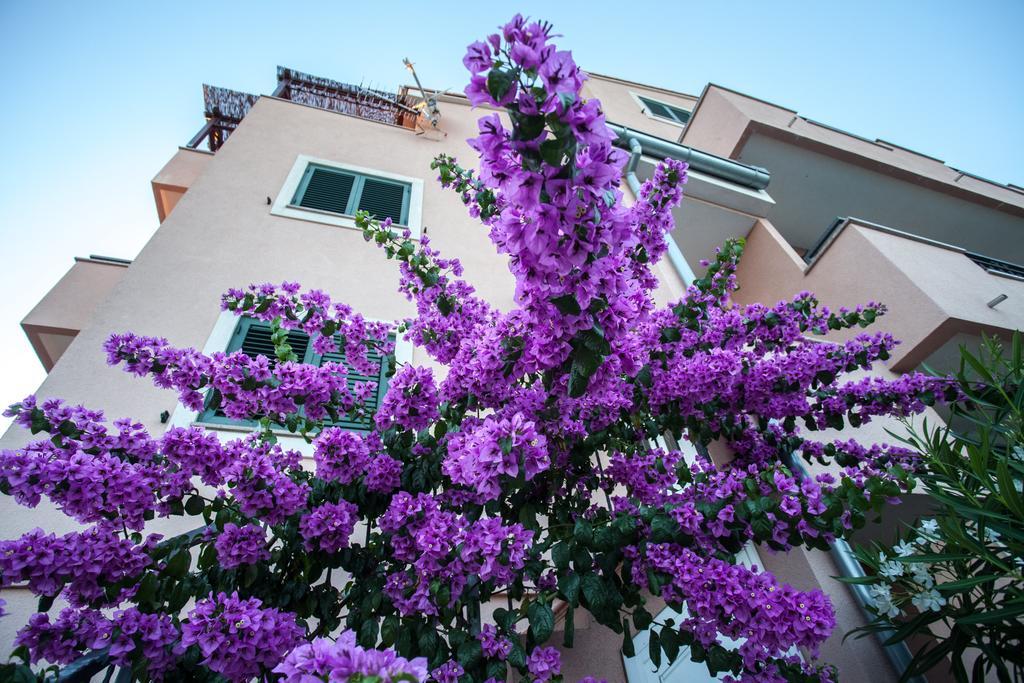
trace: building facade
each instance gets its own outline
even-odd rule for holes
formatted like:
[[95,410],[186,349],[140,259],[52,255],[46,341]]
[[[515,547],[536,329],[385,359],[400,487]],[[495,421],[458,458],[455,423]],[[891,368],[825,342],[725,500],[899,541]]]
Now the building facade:
[[[218,308],[220,294],[252,282],[298,280],[306,287],[322,289],[372,319],[397,320],[415,313],[397,290],[397,268],[356,230],[351,214],[365,208],[429,237],[442,254],[459,257],[479,295],[498,307],[512,307],[513,279],[479,224],[467,216],[459,197],[436,184],[428,164],[442,152],[471,165],[475,154],[464,141],[476,135],[478,112],[460,95],[433,95],[439,116],[428,117],[415,88],[392,94],[357,88],[281,68],[273,95],[259,97],[206,87],[207,122],[192,141],[177,151],[151,182],[161,227],[132,262],[104,257],[80,258],[21,323],[48,375],[37,394],[102,409],[109,418],[133,416],[156,436],[172,425],[202,424],[230,438],[247,429],[210,411],[190,412],[169,393],[107,366],[101,345],[110,333],[124,331],[167,337],[173,345],[213,352],[242,348],[258,353],[260,336]],[[621,147],[632,154],[623,186],[628,202],[662,157],[688,160],[691,174],[667,257],[658,265],[660,305],[678,299],[716,247],[729,237],[746,237],[747,249],[739,270],[739,303],[771,303],[810,289],[830,308],[882,300],[890,309],[877,326],[904,341],[882,372],[899,374],[927,364],[939,369],[952,367],[960,344],[975,344],[981,333],[1002,334],[1024,326],[1024,266],[1024,216],[1024,188],[993,183],[891,143],[868,140],[802,117],[791,110],[711,84],[698,97],[593,74],[585,86],[585,96],[600,99]],[[842,554],[805,550],[777,556],[751,549],[746,560],[765,567],[803,591],[821,586],[833,599],[839,625],[820,657],[838,666],[844,680],[896,680],[894,663],[875,639],[842,639],[865,620],[857,595],[832,578],[849,570]],[[589,625],[583,611],[576,616],[576,647],[562,657],[566,681],[597,673],[611,681],[708,681],[705,668],[683,660],[656,674],[642,656],[623,660],[618,635]],[[45,503],[29,511],[4,498],[0,537],[12,538],[38,526],[64,533],[74,524]],[[7,647],[36,604],[27,591],[4,591],[12,615],[0,621],[0,647]],[[879,422],[849,434],[869,443],[887,438]],[[429,365],[429,358],[399,341],[397,360]],[[22,446],[31,436],[13,427],[0,440],[3,449]],[[928,501],[911,500],[903,514],[912,518]],[[284,444],[312,454],[303,442]],[[165,534],[187,531],[166,523]]]

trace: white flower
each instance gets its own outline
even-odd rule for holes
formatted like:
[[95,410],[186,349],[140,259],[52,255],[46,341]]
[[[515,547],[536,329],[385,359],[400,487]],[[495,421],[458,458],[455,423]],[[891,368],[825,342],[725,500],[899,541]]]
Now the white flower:
[[884,584],[876,584],[871,586],[869,590],[873,598],[877,599],[882,598],[889,599],[891,596],[891,586]]
[[919,530],[922,538],[926,540],[936,540],[938,536],[938,522],[932,519],[923,519],[919,525]]
[[878,614],[892,618],[899,616],[901,612],[892,602],[890,588],[886,585],[876,585],[869,589],[874,603],[874,608]]
[[910,543],[906,541],[902,541],[893,548],[899,557],[906,557],[915,554],[916,548]]
[[879,573],[883,576],[891,580],[904,574],[904,567],[903,563],[893,560],[895,561],[887,561],[880,565],[879,569]]
[[923,591],[911,598],[911,603],[921,611],[937,611],[946,604],[946,599],[941,596],[938,591],[933,588],[928,590]]
[[985,528],[985,538],[986,542],[998,547],[1006,547],[1001,541],[1001,534],[998,532],[990,528]]
[[1012,452],[1016,459],[1024,461],[1024,446],[1015,445]]
[[885,563],[888,558],[886,554],[887,553],[881,552],[879,554],[879,558],[878,560],[880,564]]
[[923,565],[918,565],[914,567],[912,577],[914,582],[927,588],[932,588],[934,585],[934,580],[932,576],[928,571],[927,567]]

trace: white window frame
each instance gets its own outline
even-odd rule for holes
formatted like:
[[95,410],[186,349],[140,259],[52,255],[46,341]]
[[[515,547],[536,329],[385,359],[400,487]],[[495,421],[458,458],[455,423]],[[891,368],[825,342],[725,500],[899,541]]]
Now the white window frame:
[[[205,422],[198,420],[202,411],[194,411],[178,402],[166,428],[198,426],[215,433],[222,439],[234,439],[254,431],[253,426]],[[222,311],[201,351],[208,356],[218,352],[225,352],[230,344],[240,317],[231,311]],[[283,429],[273,429],[283,448],[299,451],[305,458],[311,458],[313,454],[313,445],[306,442],[303,438]],[[412,362],[413,344],[397,334],[395,342],[395,365]],[[393,322],[373,319],[367,319],[367,322]]]
[[646,106],[640,98],[643,97],[660,103],[664,105],[689,111],[692,117],[692,109],[686,109],[684,106],[653,97],[645,93],[639,93],[632,91],[628,92],[644,115],[653,120],[664,123],[676,126],[681,129],[685,128],[687,124],[678,122],[674,120],[658,116],[649,111]]
[[413,239],[419,239],[422,229],[422,207],[424,184],[422,179],[405,176],[388,172],[335,161],[317,158],[309,155],[298,155],[281,189],[272,204],[270,212],[273,215],[358,230],[353,216],[298,206],[292,202],[307,168],[311,165],[352,172],[367,176],[380,178],[409,184],[411,188],[408,211],[408,227],[412,233]]

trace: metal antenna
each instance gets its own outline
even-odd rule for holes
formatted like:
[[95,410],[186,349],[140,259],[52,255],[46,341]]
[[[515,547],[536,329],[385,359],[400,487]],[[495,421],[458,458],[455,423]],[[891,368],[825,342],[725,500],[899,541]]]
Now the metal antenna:
[[408,58],[404,58],[403,63],[413,76],[415,83],[421,94],[424,103],[416,108],[421,109],[424,116],[429,120],[432,127],[436,129],[441,115],[440,111],[437,104],[437,98],[436,93],[428,96],[419,79],[413,64]]

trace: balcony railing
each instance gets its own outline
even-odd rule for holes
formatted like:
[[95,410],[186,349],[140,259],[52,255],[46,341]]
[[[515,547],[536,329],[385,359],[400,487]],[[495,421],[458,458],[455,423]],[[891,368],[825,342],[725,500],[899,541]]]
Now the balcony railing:
[[[330,80],[279,66],[277,74],[278,84],[272,96],[316,108],[358,117],[377,122],[413,129],[420,112],[413,108],[416,100],[405,95]],[[204,114],[207,122],[186,146],[191,149],[206,149],[214,153],[220,148],[258,99],[256,95],[204,84]]]
[[907,233],[860,219],[849,217],[836,217],[830,225],[804,254],[803,259],[810,264],[826,249],[848,223],[853,222],[873,227],[887,233],[899,235],[963,253],[966,257],[991,274],[1018,280],[1024,281],[1024,266],[976,253],[967,251],[963,248]]
[[964,255],[989,273],[999,276],[1007,277],[1024,281],[1024,266],[1019,265],[986,256],[970,252],[964,252]]

